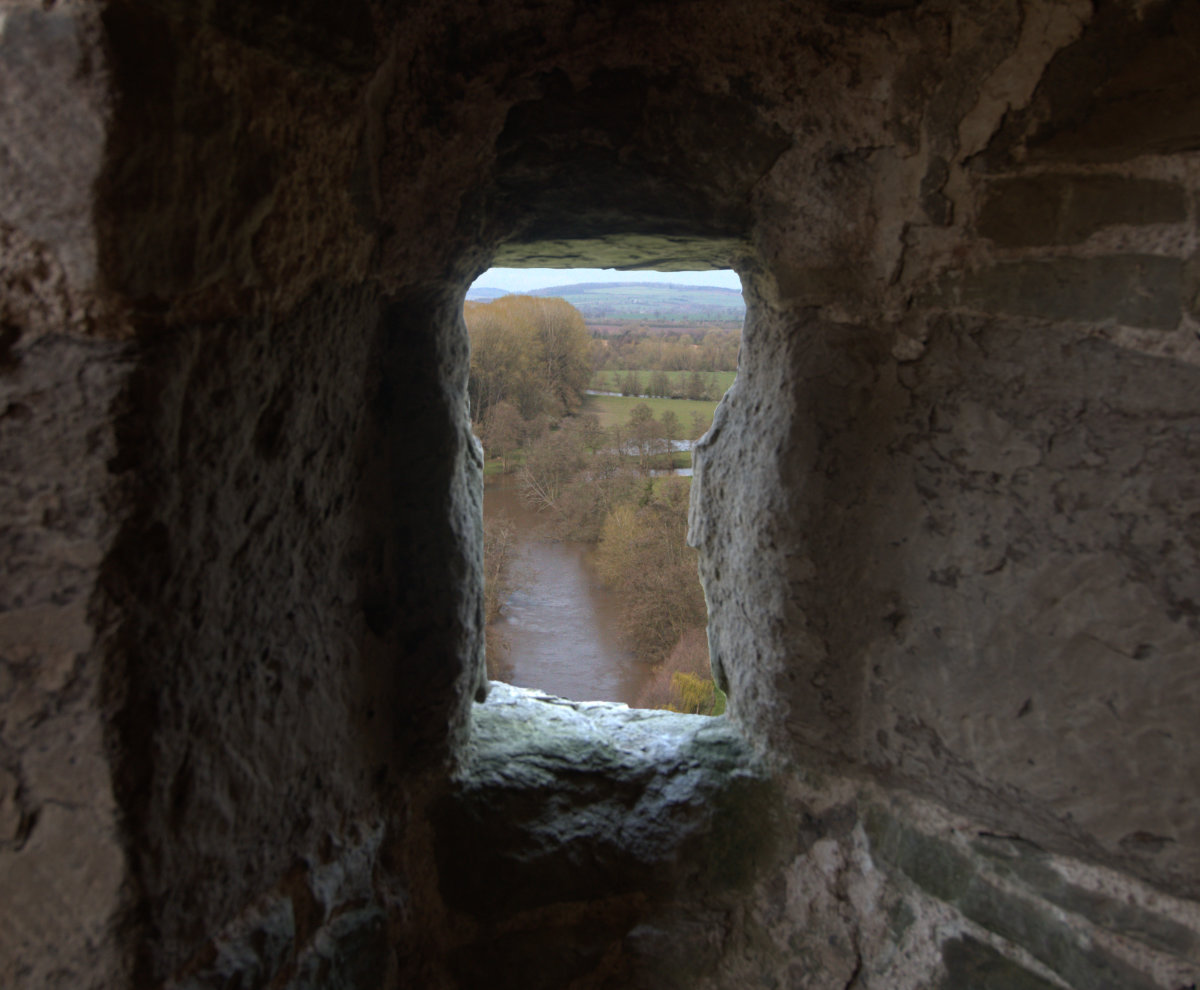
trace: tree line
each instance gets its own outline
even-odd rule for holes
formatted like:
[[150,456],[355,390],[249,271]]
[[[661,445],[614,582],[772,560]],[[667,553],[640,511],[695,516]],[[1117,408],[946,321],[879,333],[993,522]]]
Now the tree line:
[[658,369],[648,373],[630,369],[615,377],[616,390],[623,396],[642,396],[717,401],[721,396],[722,390],[718,382],[706,376],[697,369],[688,374],[681,372],[673,374]]
[[596,370],[616,370],[634,368],[665,372],[718,371],[736,371],[742,331],[713,329],[702,333],[673,332],[653,333],[645,327],[634,327],[619,335],[596,339]]

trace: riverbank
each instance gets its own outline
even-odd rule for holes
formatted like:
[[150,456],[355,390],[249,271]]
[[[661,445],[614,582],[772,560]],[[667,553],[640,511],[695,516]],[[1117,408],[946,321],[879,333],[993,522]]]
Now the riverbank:
[[622,640],[620,609],[615,595],[600,582],[588,543],[546,539],[545,518],[522,503],[512,476],[487,479],[484,491],[484,521],[505,517],[514,523],[516,538],[515,588],[492,627],[492,641],[502,654],[493,658],[495,670],[505,682],[579,700],[615,701],[635,705],[653,671],[651,666],[637,659]]

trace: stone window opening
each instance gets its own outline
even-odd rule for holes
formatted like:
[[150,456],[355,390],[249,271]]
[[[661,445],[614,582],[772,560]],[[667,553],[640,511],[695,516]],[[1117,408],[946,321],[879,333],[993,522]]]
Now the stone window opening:
[[[613,947],[653,986],[698,985],[710,963],[701,953],[683,959],[670,947],[688,943],[696,931],[714,931],[779,858],[786,843],[781,788],[775,770],[751,745],[737,720],[557,695],[492,679],[486,701],[472,706],[469,735],[459,753],[451,788],[436,806],[432,827],[440,896],[453,916],[469,919],[474,941],[452,964],[460,986],[487,986],[496,978],[489,955],[511,960],[515,986],[523,984],[525,967],[536,957],[537,978],[565,987],[585,973],[613,966]],[[686,890],[690,908],[680,911],[680,893]]]
[[[713,682],[707,644],[707,610],[694,551],[686,542],[693,448],[711,425],[718,401],[735,378],[743,312],[740,280],[680,267],[679,271],[617,272],[571,268],[541,277],[547,284],[606,286],[565,291],[585,312],[589,363],[578,398],[541,411],[528,396],[512,395],[511,351],[497,346],[498,335],[519,340],[517,300],[525,288],[550,302],[555,292],[530,283],[542,274],[493,269],[480,282],[510,279],[508,314],[496,287],[468,291],[465,316],[472,347],[469,398],[474,431],[485,450],[483,511],[487,672],[489,679],[541,690],[555,696],[701,714],[722,714],[726,699]],[[646,284],[640,295],[612,284]]]

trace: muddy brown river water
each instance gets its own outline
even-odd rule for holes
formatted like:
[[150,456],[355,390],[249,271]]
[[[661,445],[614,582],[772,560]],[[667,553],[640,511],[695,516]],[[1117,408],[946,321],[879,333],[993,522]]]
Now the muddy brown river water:
[[514,478],[488,479],[484,494],[484,519],[503,513],[516,524],[519,553],[518,567],[523,577],[520,590],[513,594],[493,627],[508,645],[503,679],[515,685],[535,688],[577,700],[598,700],[634,703],[651,670],[624,647],[619,632],[619,616],[613,594],[601,586],[586,544],[549,541],[543,537],[543,518],[520,502]]

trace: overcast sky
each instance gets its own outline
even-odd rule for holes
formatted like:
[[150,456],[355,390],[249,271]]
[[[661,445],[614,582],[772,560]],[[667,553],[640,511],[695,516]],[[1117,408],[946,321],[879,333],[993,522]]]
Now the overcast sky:
[[731,270],[676,272],[642,271],[620,271],[612,269],[535,269],[492,268],[479,277],[473,285],[477,287],[495,288],[511,292],[520,292],[562,285],[603,282],[649,282],[694,285],[710,285],[741,291],[741,284],[736,272]]

